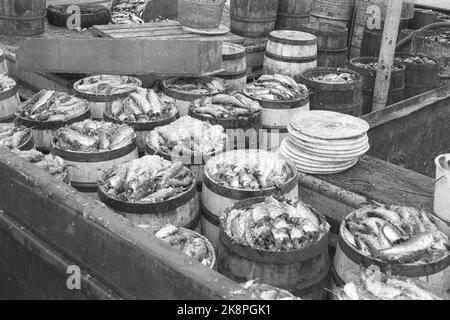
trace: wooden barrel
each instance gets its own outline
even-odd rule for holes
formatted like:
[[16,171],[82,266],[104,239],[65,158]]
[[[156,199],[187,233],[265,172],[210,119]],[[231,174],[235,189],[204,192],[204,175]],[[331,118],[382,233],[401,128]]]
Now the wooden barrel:
[[0,34],[5,35],[12,35],[29,36],[43,33],[45,30],[46,0],[0,0]]
[[348,29],[345,27],[328,23],[315,22],[303,24],[300,28],[300,30],[308,33],[313,34],[317,37],[318,57],[317,62],[317,66],[332,67],[344,67],[347,59],[348,51],[347,43],[348,33]]
[[272,150],[276,151],[279,147],[281,143],[289,134],[287,127],[294,115],[301,111],[307,111],[310,109],[309,96],[291,101],[268,101],[254,98],[248,95],[245,95],[249,98],[259,102],[263,109],[262,112],[262,129],[259,135],[259,149],[272,151]]
[[16,82],[14,87],[6,91],[0,93],[0,122],[6,122],[11,120],[14,118],[14,114],[20,106],[20,99],[18,91],[18,86]]
[[418,64],[405,61],[404,58],[411,57],[415,57],[412,55],[395,55],[405,67],[405,87],[404,100],[421,94],[439,87],[439,65],[435,59],[428,58],[436,63],[434,64]]
[[[381,43],[382,31],[384,27],[384,22],[386,14],[387,0],[357,0],[355,9],[356,13],[351,33],[352,35],[350,49],[350,57],[352,58],[362,56],[367,56],[362,54],[361,50],[368,45],[373,48],[376,47],[378,42]],[[405,29],[408,27],[409,20],[413,18],[414,14],[414,3],[409,0],[403,2],[403,9],[401,15],[400,30]],[[365,43],[363,45],[363,39],[367,30],[368,23],[374,21],[372,17],[372,12],[369,8],[374,5],[380,9],[379,13],[381,18],[380,25],[380,29],[373,29]],[[377,41],[375,44],[369,44],[368,39]],[[369,56],[377,56],[380,54],[373,54]]]
[[288,76],[296,80],[303,71],[317,66],[317,39],[314,35],[300,31],[286,30],[277,30],[271,32],[268,39],[263,67],[263,74],[280,74]]
[[8,63],[7,65],[6,55],[3,49],[0,48],[0,74],[7,74],[8,72]]
[[232,0],[230,6],[231,32],[238,35],[255,38],[262,37],[266,37],[274,29],[277,16],[277,12],[279,3],[279,0]]
[[91,118],[90,108],[88,108],[85,113],[74,118],[64,121],[38,121],[25,118],[19,115],[17,118],[17,122],[21,125],[25,127],[30,128],[33,136],[34,144],[37,150],[47,152],[51,150],[51,147],[54,131],[60,128]]
[[136,134],[138,150],[140,154],[144,154],[146,151],[146,139],[148,134],[153,130],[158,127],[168,125],[173,122],[179,118],[179,112],[177,109],[174,114],[168,118],[164,119],[146,122],[124,122],[117,119],[107,112],[104,112],[103,116],[103,120],[114,123],[119,124],[125,124],[133,128]]
[[[365,56],[373,57],[377,57],[380,55],[380,51],[383,35],[383,30],[370,30],[366,28],[363,35],[361,46],[358,50],[360,52],[359,56],[367,57]],[[403,29],[400,26],[400,31],[398,37],[398,42],[399,42],[414,31],[410,29]],[[398,52],[410,53],[410,45],[408,44],[396,50]]]
[[189,116],[202,121],[210,123],[212,125],[219,125],[223,127],[228,137],[228,150],[249,149],[254,149],[258,148],[259,137],[262,126],[262,111],[257,112],[248,117],[230,118],[212,118],[193,112],[192,105],[189,110]]
[[246,48],[242,46],[236,44],[230,43],[224,43],[223,46],[222,53],[223,67],[226,71],[217,75],[219,78],[223,79],[230,90],[241,92],[247,83],[247,71],[246,52]]
[[[362,115],[363,98],[362,93],[362,84],[363,86],[362,76],[356,72],[348,69],[325,67],[320,67],[305,71],[301,76],[300,82],[306,85],[310,92],[310,110],[326,110],[357,116]],[[341,74],[343,73],[348,73],[355,76],[355,81],[347,83],[329,83],[312,80],[313,77],[330,74]]]
[[[327,291],[329,283],[330,257],[328,251],[328,234],[324,235],[319,241],[303,250],[299,250],[283,252],[274,252],[257,250],[249,246],[240,244],[233,240],[225,231],[225,221],[222,221],[220,225],[218,249],[218,271],[229,278],[239,283],[258,278],[260,282],[275,286],[279,288],[284,289],[303,299],[320,300],[325,300],[328,295]],[[247,208],[256,203],[264,202],[264,197],[241,200],[226,211]]]
[[[432,263],[426,264],[394,264],[363,255],[350,244],[342,237],[342,231],[344,224],[342,223],[340,229],[337,247],[334,259],[332,275],[336,284],[343,283],[348,283],[357,280],[360,276],[361,266],[366,268],[372,265],[379,266],[382,272],[390,272],[394,275],[417,279],[423,281],[438,290],[446,291],[450,289],[450,254]],[[361,209],[355,212],[368,210],[366,209]]]
[[175,225],[177,227],[182,227],[187,229],[199,231],[200,221],[200,214],[198,200],[198,195],[196,187],[196,180],[188,190],[180,194],[175,197],[163,202],[151,204],[152,203],[132,203],[118,200],[110,197],[99,187],[98,190],[98,196],[101,201],[118,213],[138,225],[150,225],[150,231],[154,232],[169,224]]
[[179,110],[180,116],[184,116],[188,115],[190,105],[195,100],[216,95],[225,92],[226,90],[210,94],[198,94],[185,92],[172,89],[168,86],[169,83],[177,79],[174,78],[163,81],[163,92],[168,96],[173,98]]
[[279,0],[279,4],[277,17],[275,27],[276,30],[297,30],[302,31],[300,28],[302,24],[309,22],[309,19],[313,0]]
[[354,6],[354,0],[314,0],[312,7],[311,13],[310,22],[320,22],[336,24],[341,26],[348,27],[352,17]]
[[[118,94],[110,94],[106,95],[96,94],[80,91],[77,87],[84,84],[86,84],[89,80],[104,77],[104,75],[99,75],[97,76],[87,77],[75,82],[73,86],[75,95],[80,98],[84,99],[88,101],[91,109],[91,114],[93,119],[100,121],[103,119],[103,115],[106,105],[117,99],[122,99],[128,97],[130,93],[136,89],[130,89],[129,91]],[[115,77],[120,78],[127,82],[133,83],[137,87],[142,86],[142,81],[134,77],[122,76],[112,76]]]
[[435,23],[440,21],[439,16],[443,15],[440,12],[427,9],[415,8],[414,11],[414,17],[410,20],[408,28],[415,30],[420,29],[425,26],[430,24]]
[[[356,65],[356,63],[365,63],[378,62],[378,58],[374,57],[358,57],[350,60],[348,68],[362,75],[363,81],[363,114],[371,113],[372,109],[374,89],[377,71],[375,70],[364,68]],[[394,66],[398,70],[393,70],[391,74],[391,78],[387,102],[386,105],[390,105],[403,100],[405,88],[405,66],[401,63],[395,61]]]
[[116,165],[125,163],[138,158],[138,153],[136,139],[134,138],[131,143],[126,146],[115,150],[91,153],[68,151],[60,149],[55,143],[55,141],[52,141],[51,152],[53,155],[58,156],[65,160],[69,166],[69,173],[72,186],[79,191],[88,193],[97,192],[97,182],[101,175],[102,171],[110,168]]
[[[298,198],[298,185],[297,170],[294,165],[290,163],[291,170],[295,173],[293,176],[281,189],[271,188],[260,190],[246,190],[236,189],[224,186],[213,180],[208,174],[205,167],[203,178],[203,185],[200,204],[202,215],[202,232],[211,242],[215,248],[217,248],[219,235],[220,218],[226,209],[230,207],[240,200],[257,197],[263,197],[275,194],[281,194],[290,199],[294,199]],[[264,152],[260,150],[237,150],[224,153],[208,160],[207,167],[223,161],[227,157],[241,155],[245,158],[247,153]]]

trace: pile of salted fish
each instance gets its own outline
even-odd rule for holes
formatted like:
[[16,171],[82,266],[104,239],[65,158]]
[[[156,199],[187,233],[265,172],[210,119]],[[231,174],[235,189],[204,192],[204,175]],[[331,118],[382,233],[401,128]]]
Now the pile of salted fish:
[[99,152],[119,149],[128,145],[137,137],[133,129],[125,125],[119,125],[107,122],[102,122],[90,120],[83,120],[85,121],[75,123],[57,130],[55,134],[54,144],[59,148],[66,151],[83,152]]
[[0,129],[0,147],[5,147],[9,149],[19,148],[31,139],[31,130],[27,128],[21,127],[5,127]]
[[142,15],[146,7],[148,0],[146,1],[133,1],[121,3],[117,5],[112,9],[111,14],[113,24],[143,24]]
[[29,100],[24,103],[19,109],[17,113],[19,117],[26,119],[43,122],[66,121],[80,116],[88,112],[89,106],[87,101],[65,93],[48,90],[41,90]]
[[371,266],[365,270],[361,269],[361,281],[348,283],[343,287],[333,291],[338,300],[444,300],[441,293],[435,293],[433,289],[421,282],[413,279],[383,274],[377,266]]
[[66,162],[62,158],[55,156],[51,154],[45,155],[37,150],[21,151],[16,149],[12,151],[17,154],[17,155],[26,160],[34,164],[38,167],[46,171],[52,175],[56,179],[62,182],[69,183],[69,175],[68,166]]
[[167,200],[187,191],[193,184],[194,180],[191,172],[181,161],[173,163],[158,156],[146,156],[142,158],[133,160],[127,163],[118,165],[104,171],[99,181],[99,188],[110,197],[118,200],[135,203],[158,203]]
[[327,234],[330,227],[324,218],[315,212],[308,206],[301,201],[277,200],[275,197],[271,196],[266,198],[264,202],[254,204],[245,209],[232,209],[226,213],[221,219],[225,231],[231,239],[242,245],[250,246],[251,248],[263,251],[278,252],[282,252],[302,250],[315,244]]
[[239,150],[226,153],[220,156],[216,159],[212,159],[208,162],[205,170],[208,176],[216,182],[224,186],[236,189],[255,190],[274,188],[282,188],[288,181],[294,177],[295,173],[292,168],[286,160],[280,159],[276,153],[269,152],[262,150],[258,150],[258,152],[250,151]]
[[170,118],[176,114],[178,109],[175,104],[175,100],[162,93],[158,93],[152,89],[145,89],[138,87],[136,91],[131,93],[126,97],[117,99],[110,103],[108,103],[105,109],[106,114],[110,115],[116,119],[123,122],[148,122]]
[[260,284],[255,281],[257,280],[251,280],[247,282],[240,285],[245,289],[248,290],[255,299],[266,300],[303,300],[300,298],[295,296],[289,292],[285,290],[280,289],[276,287],[265,284]]
[[137,79],[130,77],[119,76],[109,75],[99,75],[85,78],[79,81],[74,84],[74,89],[80,92],[88,94],[97,95],[110,95],[125,94],[136,90],[140,85]]
[[244,90],[244,94],[254,99],[266,101],[289,101],[306,98],[308,95],[308,89],[303,84],[299,84],[291,78],[284,75],[277,74],[273,75],[263,75],[256,81],[246,86]]
[[155,236],[168,243],[173,247],[182,251],[185,255],[190,257],[210,268],[214,266],[216,258],[215,255],[214,250],[210,242],[203,236],[193,231],[182,228],[178,228],[173,225],[167,225],[155,233]]
[[187,155],[193,155],[197,156],[208,155],[219,152],[224,150],[227,138],[223,127],[219,125],[213,125],[193,118],[189,116],[185,116],[166,126],[158,127],[149,134],[147,138],[147,144],[156,152],[161,152],[166,154]]
[[357,77],[353,74],[343,72],[345,73],[332,73],[314,76],[309,79],[312,81],[327,83],[333,83],[337,84],[350,83],[355,81]]
[[210,118],[231,118],[248,117],[262,110],[262,108],[258,102],[248,98],[239,93],[232,94],[234,95],[221,94],[194,101],[191,110],[195,113]]
[[206,77],[200,78],[184,77],[179,78],[174,78],[170,79],[165,82],[166,87],[170,89],[175,91],[188,93],[193,94],[213,94],[220,93],[226,90],[226,86],[224,80],[216,77]]
[[417,210],[413,208],[392,206],[387,207],[381,206],[372,208],[364,208],[356,211],[346,217],[341,228],[341,235],[346,242],[364,255],[397,264],[418,264],[429,263],[440,259],[448,255],[450,246],[448,227],[445,223],[423,211]]
[[12,89],[16,86],[16,82],[11,78],[5,75],[0,74],[0,93],[5,92],[6,92]]

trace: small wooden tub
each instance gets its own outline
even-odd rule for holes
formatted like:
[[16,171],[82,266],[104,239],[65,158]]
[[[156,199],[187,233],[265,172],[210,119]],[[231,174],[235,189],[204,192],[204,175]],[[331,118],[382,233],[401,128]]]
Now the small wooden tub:
[[246,52],[246,48],[240,45],[235,44],[231,43],[224,43],[223,46],[222,53],[223,67],[226,71],[222,73],[218,74],[218,77],[224,80],[226,85],[228,86],[230,90],[241,92],[247,83],[247,71]]
[[226,90],[221,91],[213,93],[205,94],[198,94],[181,91],[175,90],[168,87],[169,84],[174,82],[179,78],[171,78],[163,82],[163,90],[166,95],[176,100],[176,104],[179,110],[181,116],[188,115],[189,109],[190,104],[194,101],[201,98],[210,97],[218,94],[225,93]]
[[154,204],[134,203],[126,202],[114,199],[104,193],[101,187],[98,188],[98,195],[100,200],[108,206],[134,223],[138,225],[150,225],[150,230],[154,232],[169,224],[193,230],[199,230],[200,214],[198,202],[198,196],[195,178],[189,190],[175,197],[163,202]]
[[119,78],[125,83],[130,83],[135,84],[136,88],[142,86],[142,81],[134,77],[124,76],[111,76],[99,75],[95,76],[84,78],[74,83],[73,87],[76,96],[88,101],[91,109],[92,118],[96,120],[102,120],[104,111],[107,103],[111,102],[117,99],[122,98],[128,97],[129,94],[135,90],[135,89],[130,90],[119,94],[112,94],[106,95],[94,94],[86,92],[81,91],[77,88],[81,85],[88,84],[90,80],[99,79],[106,77],[110,77]]
[[65,121],[38,121],[24,118],[20,116],[17,116],[17,120],[20,125],[30,128],[33,136],[35,148],[41,151],[50,151],[52,143],[53,135],[54,131],[69,125],[91,118],[91,113],[89,108],[87,108],[84,114],[69,120]]
[[[356,280],[360,275],[361,266],[367,268],[372,265],[379,266],[382,272],[386,273],[388,271],[395,275],[418,279],[439,290],[446,291],[450,289],[450,253],[444,257],[431,263],[425,264],[393,264],[376,258],[365,256],[348,243],[342,235],[343,233],[344,223],[341,223],[332,274],[332,285],[335,287],[342,286],[342,283],[348,283]],[[439,228],[444,226],[448,229],[444,232],[450,236],[450,229],[443,221],[436,217],[432,217],[436,220],[440,221]],[[364,212],[371,209],[364,208],[353,212],[349,215],[353,215]]]
[[[298,198],[298,185],[297,170],[293,164],[289,163],[293,176],[285,184],[282,189],[271,188],[260,190],[254,190],[236,189],[224,186],[215,181],[209,176],[205,167],[203,178],[203,184],[200,205],[202,213],[202,232],[211,242],[215,248],[217,248],[219,236],[219,232],[220,218],[226,210],[237,202],[245,199],[259,197],[264,197],[276,194],[284,195],[288,199],[294,199]],[[238,150],[219,155],[209,160],[207,166],[221,162],[232,153],[240,153],[261,152],[258,150]]]
[[[14,119],[14,114],[20,106],[20,100],[18,92],[18,85],[14,80],[15,84],[11,89],[0,93],[0,122],[4,122]],[[0,73],[0,82],[1,80],[1,71]]]
[[103,117],[104,121],[111,122],[117,124],[125,124],[133,128],[136,134],[138,149],[139,153],[141,154],[145,153],[146,149],[146,139],[148,134],[153,130],[158,127],[168,125],[174,121],[179,118],[179,111],[177,110],[169,118],[146,122],[124,122],[119,120],[111,115],[106,111],[104,112]]
[[134,138],[130,144],[119,149],[107,151],[92,153],[68,151],[60,149],[53,139],[51,146],[51,153],[62,158],[68,163],[71,183],[73,187],[82,192],[90,193],[97,192],[97,181],[100,177],[102,171],[110,168],[115,165],[121,164],[138,158],[138,152],[136,138]]
[[[259,279],[261,282],[287,290],[296,296],[306,300],[325,300],[328,295],[326,288],[328,288],[329,282],[330,258],[328,252],[328,234],[326,234],[319,239],[317,243],[303,250],[299,250],[284,252],[274,252],[258,250],[246,245],[239,244],[230,237],[225,230],[225,218],[220,223],[220,231],[218,249],[218,271],[236,282],[242,282],[255,279]],[[265,201],[265,197],[260,197],[240,201],[227,210],[227,213],[234,209],[240,209],[247,208],[256,203],[260,203]]]

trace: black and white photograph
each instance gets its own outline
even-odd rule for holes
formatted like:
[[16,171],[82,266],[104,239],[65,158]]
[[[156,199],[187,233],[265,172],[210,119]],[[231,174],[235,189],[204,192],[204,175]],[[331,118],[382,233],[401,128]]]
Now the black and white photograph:
[[0,302],[23,300],[143,300],[173,319],[264,319],[281,318],[284,312],[297,312],[315,301],[336,301],[329,311],[347,308],[348,301],[450,300],[450,0],[0,0]]

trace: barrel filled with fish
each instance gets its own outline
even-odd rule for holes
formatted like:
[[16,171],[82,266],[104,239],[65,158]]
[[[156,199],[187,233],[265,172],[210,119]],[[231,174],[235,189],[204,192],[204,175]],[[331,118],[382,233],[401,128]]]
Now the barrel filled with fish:
[[215,156],[208,161],[204,169],[202,195],[200,204],[202,212],[202,232],[213,244],[217,248],[219,233],[219,219],[227,209],[240,200],[257,197],[279,194],[283,195],[290,199],[298,198],[298,188],[297,171],[294,165],[289,161],[283,160],[275,153],[252,149],[231,151]]
[[193,118],[189,116],[184,116],[170,124],[154,129],[147,137],[147,154],[151,155],[156,154],[170,161],[176,161],[181,160],[193,173],[199,187],[201,188],[203,177],[203,168],[207,160],[217,154],[221,153],[225,150],[227,142],[227,136],[223,127],[219,125],[211,125],[210,123]]
[[[287,291],[267,284],[259,283],[255,280],[250,280],[240,285],[245,289],[250,292],[252,298],[260,300],[303,300],[300,298],[295,296],[291,293]],[[237,296],[245,294],[245,291],[238,290],[232,293]]]
[[[199,262],[203,265],[211,269],[217,269],[216,258],[213,246],[211,244],[204,236],[194,231],[184,228],[179,228],[170,224],[163,227],[153,235],[158,238],[167,243],[174,248],[178,249],[185,255]],[[139,227],[146,229],[146,225],[140,225]]]
[[4,50],[0,48],[0,74],[7,74],[8,72],[8,66],[6,58],[6,55]]
[[3,122],[11,120],[14,118],[14,114],[20,106],[20,100],[18,92],[18,86],[15,80],[5,75],[0,72],[0,122]]
[[158,156],[144,156],[143,158],[131,160],[108,168],[103,171],[98,181],[98,191],[99,199],[111,208],[137,225],[147,225],[150,231],[154,232],[169,224],[194,230],[198,229],[200,216],[195,178],[190,170],[180,161],[174,162],[166,160]]
[[143,14],[149,1],[136,1],[126,2],[120,3],[113,7],[111,11],[111,19],[113,24],[143,24],[144,22],[143,18]]
[[72,186],[83,192],[97,192],[97,180],[100,178],[102,170],[106,170],[115,165],[127,162],[138,158],[136,135],[131,127],[105,122],[89,120],[84,121],[71,124],[55,131],[51,146],[51,153],[64,159],[69,165],[69,170]]
[[157,127],[167,125],[176,120],[179,116],[179,112],[174,99],[169,97],[163,93],[159,93],[152,89],[145,89],[138,87],[136,91],[131,93],[125,98],[120,98],[107,103],[103,116],[104,120],[112,123],[125,124],[133,128],[137,137],[138,149],[141,154],[145,153],[146,137],[151,131]]
[[219,94],[214,96],[196,100],[192,103],[189,109],[189,115],[194,118],[207,122],[213,125],[219,125],[224,128],[229,138],[230,144],[228,149],[242,149],[249,148],[253,149],[258,147],[259,135],[259,131],[262,127],[262,106],[256,101],[251,99],[240,93],[235,93],[231,94]]
[[300,200],[295,199],[291,200],[270,196],[247,199],[239,202],[227,209],[221,219],[220,227],[218,253],[218,271],[233,280],[239,282],[257,279],[264,283],[286,290],[303,299],[322,300],[328,296],[326,289],[329,284],[330,259],[328,251],[328,238],[329,226],[325,218]]
[[33,136],[35,147],[40,150],[49,151],[51,147],[51,142],[55,130],[63,127],[86,119],[90,119],[91,115],[89,106],[87,101],[65,93],[51,90],[41,90],[29,100],[22,104],[16,114],[18,123],[26,127],[30,128]]
[[54,177],[57,181],[65,183],[70,185],[70,180],[69,167],[67,163],[61,158],[57,156],[50,154],[45,155],[39,151],[32,149],[33,150],[22,151],[18,149],[14,149],[13,152],[23,159],[35,165],[39,168],[47,172]]
[[163,88],[165,93],[169,96],[175,99],[181,115],[182,116],[188,115],[189,106],[193,101],[223,93],[228,89],[223,79],[216,77],[205,77],[201,78],[183,77],[178,78],[169,78],[163,82]]
[[103,114],[106,104],[118,99],[125,98],[131,93],[136,91],[138,87],[142,86],[142,81],[134,77],[110,75],[98,75],[94,76],[88,77],[75,82],[73,87],[76,96],[87,100],[91,109],[92,117],[97,120],[103,120]]
[[260,136],[259,148],[269,150],[277,150],[282,142],[288,135],[287,126],[294,115],[301,111],[309,110],[309,92],[305,85],[299,84],[290,77],[279,74],[273,75],[264,75],[254,82],[247,85],[243,92],[248,97],[259,102],[263,109],[262,114],[262,130]]
[[450,289],[450,244],[449,240],[450,228],[440,219],[423,211],[408,207],[386,206],[364,207],[348,215],[341,224],[335,258],[334,257],[335,282],[343,282],[348,283],[354,281],[359,274],[361,266],[366,267],[373,265],[379,266],[384,273],[388,271],[395,275],[421,280],[429,285],[445,291]]
[[15,149],[19,150],[23,150],[23,151],[32,149],[34,146],[33,137],[30,129],[25,127],[3,127],[5,128],[0,127],[0,146],[11,150]]
[[310,92],[310,96],[311,110],[324,110],[337,112],[354,116],[358,116],[362,115],[363,101],[363,80],[360,74],[352,70],[342,68],[328,67],[318,67],[306,71],[301,74],[299,82],[305,85]]
[[385,274],[380,271],[379,267],[375,266],[370,266],[367,268],[361,268],[360,276],[357,280],[347,283],[341,283],[338,288],[332,291],[332,297],[336,300],[449,300],[450,296],[448,293],[439,291],[423,282],[409,278]]

